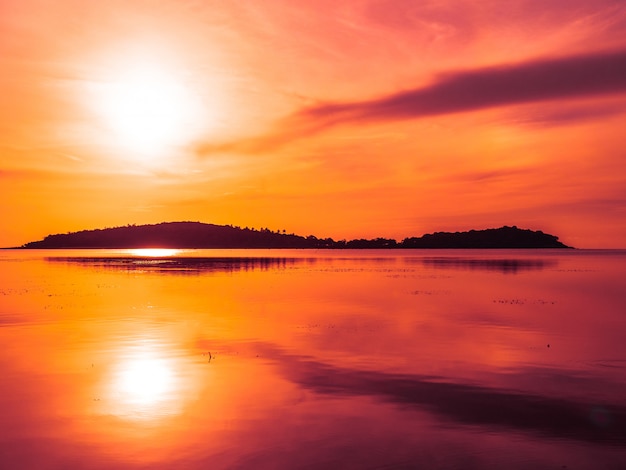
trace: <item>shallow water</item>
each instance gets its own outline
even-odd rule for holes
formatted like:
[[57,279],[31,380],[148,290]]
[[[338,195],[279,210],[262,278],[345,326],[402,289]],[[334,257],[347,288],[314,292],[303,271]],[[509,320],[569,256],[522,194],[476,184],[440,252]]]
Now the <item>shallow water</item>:
[[20,469],[389,468],[514,468],[626,469],[626,251],[567,250],[392,250],[385,251],[319,250],[190,250],[174,252],[0,250],[0,468]]

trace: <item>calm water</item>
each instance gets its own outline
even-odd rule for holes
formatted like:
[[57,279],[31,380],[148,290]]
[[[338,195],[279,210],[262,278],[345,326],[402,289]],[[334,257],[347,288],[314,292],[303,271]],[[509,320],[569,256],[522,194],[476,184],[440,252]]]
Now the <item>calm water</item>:
[[0,469],[150,469],[295,468],[626,469],[626,251],[287,251],[195,251],[148,253],[113,251],[6,251],[0,253]]

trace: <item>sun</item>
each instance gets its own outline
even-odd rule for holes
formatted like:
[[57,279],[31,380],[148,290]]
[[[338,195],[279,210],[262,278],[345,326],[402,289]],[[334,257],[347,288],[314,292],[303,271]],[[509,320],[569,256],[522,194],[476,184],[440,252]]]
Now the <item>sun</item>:
[[117,72],[108,80],[98,87],[96,98],[96,107],[114,141],[127,150],[143,156],[153,156],[177,145],[183,144],[191,138],[191,133],[197,123],[199,103],[192,90],[181,77],[163,65],[145,62],[133,65]]

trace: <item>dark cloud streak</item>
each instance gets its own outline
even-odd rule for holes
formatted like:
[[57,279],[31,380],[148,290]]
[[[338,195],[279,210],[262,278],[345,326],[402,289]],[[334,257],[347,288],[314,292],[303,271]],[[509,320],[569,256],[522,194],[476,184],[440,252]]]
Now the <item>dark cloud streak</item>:
[[305,108],[278,122],[275,131],[268,134],[234,142],[201,144],[197,149],[199,154],[212,154],[218,152],[233,152],[253,153],[267,151],[308,136],[317,134],[333,126],[344,124],[359,124],[421,118],[430,116],[473,111],[504,106],[614,94],[626,92],[626,50],[552,59],[541,59],[518,64],[493,67],[475,70],[451,72],[439,76],[439,80],[428,86],[403,91],[375,99],[357,102],[325,103]]
[[479,70],[453,73],[442,76],[441,80],[427,87],[404,91],[378,99],[354,103],[327,104],[300,111],[299,116],[313,120],[327,120],[332,123],[413,118],[434,115],[469,111],[514,104],[624,92],[626,91],[626,51],[572,57],[553,60],[540,60],[516,65],[488,68]]

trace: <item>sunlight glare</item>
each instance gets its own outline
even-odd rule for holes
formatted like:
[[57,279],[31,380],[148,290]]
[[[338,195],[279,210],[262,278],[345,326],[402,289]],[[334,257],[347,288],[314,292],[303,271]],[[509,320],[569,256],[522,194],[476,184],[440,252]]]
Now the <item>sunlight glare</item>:
[[139,249],[133,249],[129,250],[129,253],[136,256],[145,257],[164,257],[173,256],[179,253],[181,250],[177,249],[157,248],[143,248]]
[[97,95],[97,107],[105,122],[114,133],[117,143],[131,151],[144,156],[153,156],[173,146],[181,144],[191,138],[191,133],[199,118],[199,103],[190,89],[175,73],[160,65],[145,63],[123,70],[99,88]]
[[152,357],[146,355],[131,359],[124,363],[119,373],[117,383],[116,389],[123,397],[125,402],[140,405],[153,405],[166,399],[168,394],[173,389],[173,374],[171,369],[165,360]]

